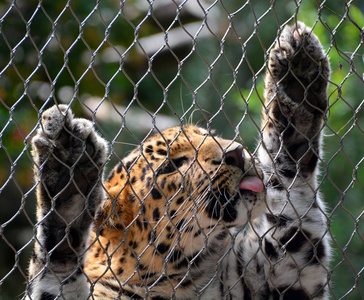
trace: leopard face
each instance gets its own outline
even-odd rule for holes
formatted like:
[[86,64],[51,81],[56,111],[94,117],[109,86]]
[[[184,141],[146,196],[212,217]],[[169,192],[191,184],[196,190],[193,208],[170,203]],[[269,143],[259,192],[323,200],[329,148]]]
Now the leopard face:
[[[105,184],[109,196],[102,207],[97,220],[100,235],[112,244],[114,264],[119,265],[121,260],[124,266],[120,273],[128,278],[134,272],[136,264],[140,271],[139,275],[157,273],[163,270],[165,262],[169,262],[167,268],[169,273],[178,272],[218,235],[224,240],[228,228],[239,225],[244,225],[251,219],[259,215],[264,207],[264,191],[260,173],[248,152],[238,143],[209,135],[206,130],[193,126],[171,128],[147,139],[144,144],[133,151],[114,168]],[[142,269],[147,266],[148,271]]]

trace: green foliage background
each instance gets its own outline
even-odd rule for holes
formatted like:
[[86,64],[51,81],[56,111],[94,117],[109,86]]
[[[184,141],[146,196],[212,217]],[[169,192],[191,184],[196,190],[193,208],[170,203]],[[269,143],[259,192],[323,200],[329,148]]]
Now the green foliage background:
[[[144,122],[152,124],[154,113],[170,116],[171,123],[197,122],[202,126],[213,128],[226,138],[236,138],[253,151],[259,139],[260,112],[262,105],[264,68],[268,50],[274,41],[280,26],[293,17],[313,27],[329,54],[333,72],[329,88],[331,105],[327,124],[321,176],[322,180],[321,190],[328,204],[327,220],[331,227],[330,234],[333,240],[333,260],[331,266],[331,298],[364,299],[364,282],[362,274],[364,263],[364,228],[362,215],[364,208],[364,173],[363,166],[364,140],[363,79],[364,5],[363,1],[316,1],[302,0],[297,7],[294,0],[273,1],[255,0],[243,4],[239,0],[220,1],[210,10],[219,13],[216,36],[198,38],[182,46],[161,52],[151,57],[140,52],[134,44],[124,56],[124,51],[130,47],[136,39],[146,38],[167,29],[173,22],[177,6],[172,12],[148,11],[147,1],[131,0],[120,3],[114,0],[92,1],[44,1],[40,4],[35,0],[2,1],[0,6],[0,138],[0,299],[17,299],[25,288],[27,262],[32,248],[35,201],[34,197],[29,142],[38,125],[38,116],[46,108],[63,101],[71,104],[76,115],[91,117],[87,113],[86,101],[92,97],[100,100],[100,107],[107,104],[118,105],[150,113]],[[117,120],[99,117],[98,111],[91,115],[100,130],[113,146],[110,166],[121,157],[145,137],[148,131],[128,126],[133,120],[128,111]],[[180,18],[172,27],[202,20],[182,7]],[[228,13],[234,25],[224,37],[224,32],[229,28]],[[119,60],[112,60],[113,55],[118,55],[119,50]]]

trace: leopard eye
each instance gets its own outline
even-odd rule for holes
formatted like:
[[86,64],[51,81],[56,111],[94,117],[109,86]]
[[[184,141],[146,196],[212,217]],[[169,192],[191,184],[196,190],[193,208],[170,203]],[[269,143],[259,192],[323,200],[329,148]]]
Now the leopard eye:
[[188,159],[187,157],[181,157],[179,158],[168,161],[170,162],[164,166],[164,167],[159,170],[158,175],[171,173],[174,172],[184,164]]

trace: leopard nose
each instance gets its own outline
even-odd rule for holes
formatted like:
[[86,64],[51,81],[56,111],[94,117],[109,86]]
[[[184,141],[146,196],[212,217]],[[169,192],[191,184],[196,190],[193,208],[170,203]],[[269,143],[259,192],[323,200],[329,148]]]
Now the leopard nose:
[[237,167],[244,171],[244,161],[245,159],[242,145],[238,144],[237,146],[233,145],[228,148],[225,154],[225,163],[228,165]]

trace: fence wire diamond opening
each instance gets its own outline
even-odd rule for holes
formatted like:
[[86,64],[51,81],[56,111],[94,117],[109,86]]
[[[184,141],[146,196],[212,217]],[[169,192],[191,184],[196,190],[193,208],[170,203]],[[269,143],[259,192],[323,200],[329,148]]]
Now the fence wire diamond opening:
[[[217,218],[219,222],[205,231],[204,224],[193,227],[193,219],[172,220],[178,212],[169,207],[177,196],[165,197],[163,183],[157,184],[157,174],[182,165],[183,161],[172,159],[173,143],[189,134],[182,125],[195,124],[206,129],[205,140],[194,148],[195,164],[204,141],[215,134],[243,145],[254,158],[258,156],[257,146],[262,145],[263,131],[268,125],[261,127],[261,112],[264,105],[264,78],[269,62],[269,56],[285,26],[303,22],[312,29],[322,43],[326,56],[330,58],[331,76],[328,85],[329,105],[324,123],[323,146],[318,158],[320,171],[317,188],[310,187],[314,198],[320,189],[328,209],[321,209],[325,222],[325,234],[330,237],[332,252],[329,268],[325,266],[326,282],[311,296],[316,298],[325,287],[330,299],[364,299],[363,260],[364,246],[363,200],[364,190],[363,150],[364,140],[363,92],[364,86],[364,1],[287,1],[187,0],[61,1],[12,0],[0,3],[0,224],[0,299],[17,299],[29,297],[32,279],[28,277],[28,265],[35,242],[40,242],[37,234],[48,215],[36,218],[36,189],[46,185],[43,180],[48,174],[41,164],[34,168],[39,177],[33,178],[32,139],[42,127],[44,112],[55,104],[65,104],[75,115],[89,120],[109,146],[106,174],[136,147],[140,146],[138,159],[144,160],[150,138],[172,126],[179,126],[180,130],[175,139],[165,136],[163,141],[168,144],[166,157],[150,179],[153,183],[144,197],[129,195],[141,208],[131,223],[159,236],[148,240],[144,250],[137,252],[138,246],[121,237],[120,245],[110,253],[100,237],[96,237],[104,252],[105,275],[117,278],[124,270],[112,269],[113,255],[119,259],[118,247],[128,249],[134,256],[128,278],[119,284],[120,291],[137,278],[142,279],[145,298],[153,296],[153,287],[165,280],[169,285],[171,299],[178,298],[187,286],[197,291],[191,299],[203,298],[212,281],[217,280],[224,291],[221,298],[235,297],[234,288],[244,281],[245,294],[254,298],[255,292],[242,277],[232,284],[221,274],[229,269],[222,262],[231,255],[238,255],[234,247],[226,247],[220,259],[214,262],[215,267],[203,289],[193,282],[193,268],[203,256],[218,227],[226,221],[221,213]],[[186,242],[182,237],[189,231],[195,235],[204,234],[201,250],[187,257],[185,274],[173,277],[169,262],[182,260],[178,249],[195,246],[193,241]],[[265,234],[255,236],[269,264],[267,284],[275,286],[277,275],[271,252],[267,250]],[[146,198],[151,195],[155,199],[161,196],[167,209],[154,209],[148,218]],[[294,282],[283,290],[276,285],[274,299],[286,299],[300,283]],[[313,247],[312,259],[319,265],[321,238],[310,242]],[[247,229],[240,226],[229,229],[229,238],[234,240]],[[68,166],[69,186],[78,178],[74,166]],[[167,249],[160,236],[168,234],[176,242]],[[65,281],[61,278],[55,293],[57,299],[63,299],[62,292]],[[300,230],[289,238],[297,243],[297,236],[303,235],[304,244],[311,238]],[[44,268],[51,265],[56,254],[48,254]],[[303,279],[310,266],[308,262],[298,272]],[[177,173],[187,187],[187,171]],[[151,265],[159,263],[161,272],[153,274]],[[70,220],[65,230],[69,234],[75,221]],[[149,252],[155,254],[149,257],[150,266],[143,265]],[[137,167],[137,160],[133,165],[123,166],[127,171]],[[132,298],[138,293],[134,287],[127,295]],[[294,187],[293,183],[284,189],[288,195]],[[290,252],[289,244],[281,243],[284,251]],[[221,148],[226,154],[232,145],[226,145]],[[129,225],[123,223],[122,232],[128,232]],[[132,173],[127,173],[128,183],[133,181]],[[116,214],[115,200],[110,214]],[[86,156],[90,157],[87,146],[83,145]],[[88,288],[91,296],[96,283]],[[244,277],[251,275],[247,266]],[[299,224],[304,215],[297,214]],[[215,181],[206,184],[212,189]],[[164,166],[170,158],[173,164]],[[101,172],[96,173],[100,183]],[[245,224],[253,224],[250,218]]]

